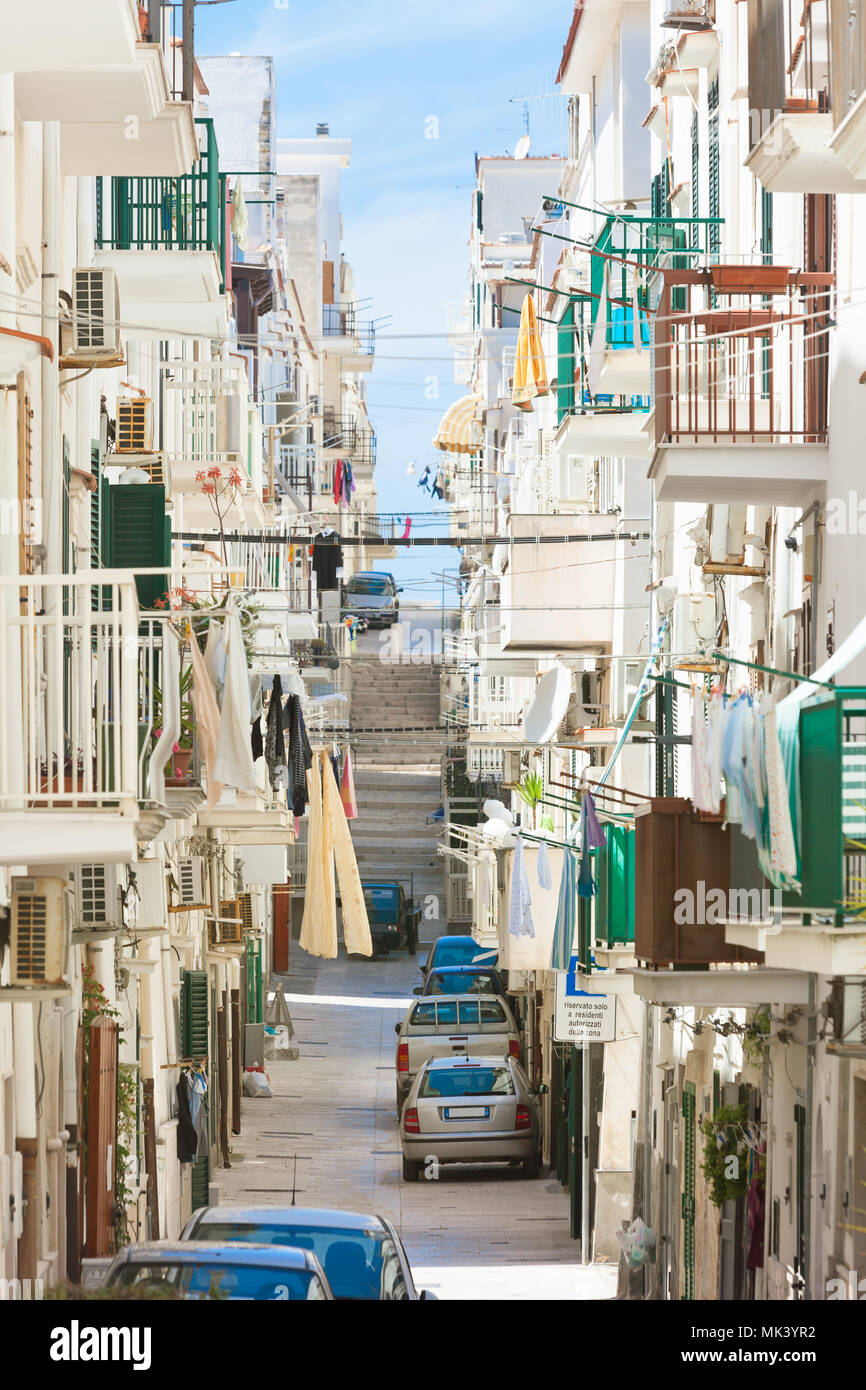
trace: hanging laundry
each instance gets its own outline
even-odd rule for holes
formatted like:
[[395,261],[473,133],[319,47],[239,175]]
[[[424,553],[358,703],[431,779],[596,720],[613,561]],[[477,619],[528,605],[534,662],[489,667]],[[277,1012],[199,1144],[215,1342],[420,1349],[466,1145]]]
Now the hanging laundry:
[[196,733],[205,763],[207,782],[208,809],[212,810],[221,798],[223,787],[213,773],[219,736],[221,718],[214,687],[194,631],[190,625],[188,632],[192,671],[191,699],[196,721]]
[[357,818],[358,814],[351,755],[351,750],[347,748],[344,761],[340,788],[342,801],[347,820]]
[[547,395],[549,390],[546,365],[537,320],[535,304],[531,293],[526,293],[521,310],[512,386],[512,404],[523,411],[533,411],[532,398]]
[[253,722],[251,733],[251,750],[254,762],[264,755],[264,744],[261,726],[261,714]]
[[182,1073],[175,1087],[178,1111],[177,1140],[177,1157],[181,1164],[193,1163],[197,1157],[199,1136],[191,1115],[190,1102],[190,1091],[186,1077]]
[[329,756],[329,759],[337,786],[340,787],[341,769],[341,760],[338,748],[334,745],[332,752]]
[[535,931],[532,916],[531,894],[524,859],[524,847],[522,837],[518,834],[515,845],[512,870],[509,921],[509,934],[516,937],[524,936],[535,937]]
[[599,395],[607,348],[609,262],[605,261],[599,298],[596,311],[596,315],[590,338],[590,345],[585,375],[586,385],[592,397]]
[[340,501],[348,508],[351,504],[351,495],[355,490],[355,486],[353,470],[350,460],[344,460],[341,484]]
[[582,796],[581,811],[581,821],[582,841],[584,849],[596,849],[605,848],[607,842],[605,834],[599,822],[593,796],[589,791]]
[[339,589],[339,576],[343,567],[343,551],[337,534],[330,526],[315,536],[313,545],[312,564],[316,578],[317,588],[320,592]]
[[691,755],[692,785],[692,800],[696,809],[702,812],[718,811],[718,788],[713,789],[712,782],[711,763],[707,743],[707,728],[703,695],[695,691],[692,704]]
[[418,480],[418,487],[425,491],[428,491],[428,482],[430,478],[431,470],[431,465],[426,465],[423,473]]
[[552,887],[552,875],[547,847],[544,841],[539,841],[538,845],[537,866],[537,880],[540,887],[548,892]]
[[223,688],[225,681],[226,657],[222,626],[220,622],[211,617],[209,624],[204,655],[204,661],[218,700],[221,701]]
[[404,529],[402,534],[401,539],[405,540],[409,538],[412,527],[412,517],[407,515],[405,519]]
[[443,471],[439,468],[431,488],[431,495],[440,499],[444,499],[445,477]]
[[326,769],[327,753],[319,752],[313,756],[313,765],[308,775],[310,806],[310,823],[306,890],[300,945],[311,954],[331,959],[337,956],[336,877],[339,882],[344,942],[349,954],[372,955],[372,943],[366,906],[348,824],[335,781]]
[[255,792],[257,783],[250,745],[251,704],[248,670],[240,620],[236,611],[231,611],[227,616],[225,624],[226,676],[217,748],[212,773],[222,783],[245,792]]
[[550,969],[568,971],[570,966],[576,921],[576,896],[575,853],[567,847],[563,853],[563,862],[551,955]]
[[585,843],[581,852],[580,864],[577,885],[577,893],[579,897],[592,898],[595,892],[595,885],[592,875],[592,865],[590,852],[588,847]]
[[273,790],[285,790],[288,783],[288,770],[286,764],[286,753],[283,730],[282,684],[279,674],[274,674],[267,716],[265,746],[265,757],[268,768],[270,784]]
[[292,693],[287,700],[284,715],[284,726],[289,728],[289,746],[288,753],[291,772],[291,793],[293,814],[297,817],[303,816],[308,803],[307,772],[312,766],[312,750],[308,738],[298,695]]
[[785,768],[778,732],[776,707],[773,703],[764,715],[764,752],[767,788],[766,800],[768,853],[764,871],[774,887],[798,887],[798,861]]
[[342,459],[338,459],[336,463],[335,469],[333,489],[333,500],[336,505],[341,505],[342,499],[342,477],[344,464]]

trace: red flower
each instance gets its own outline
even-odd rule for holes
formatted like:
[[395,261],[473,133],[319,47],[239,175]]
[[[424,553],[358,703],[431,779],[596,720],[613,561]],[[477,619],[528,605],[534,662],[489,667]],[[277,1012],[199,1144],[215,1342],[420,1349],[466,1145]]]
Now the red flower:
[[202,484],[202,492],[206,495],[214,495],[216,490],[213,483],[206,482]]
[[233,468],[229,474],[229,483],[235,487],[240,487],[242,480],[242,476],[236,468]]
[[205,482],[207,474],[202,470],[196,472],[195,480],[200,483]]
[[218,479],[222,477],[222,473],[221,469],[217,464],[208,469],[207,472],[207,477],[211,479]]

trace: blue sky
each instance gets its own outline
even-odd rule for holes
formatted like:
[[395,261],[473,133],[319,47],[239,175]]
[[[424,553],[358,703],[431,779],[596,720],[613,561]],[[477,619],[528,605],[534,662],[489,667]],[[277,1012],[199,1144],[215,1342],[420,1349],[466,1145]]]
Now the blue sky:
[[[405,473],[410,458],[419,469],[437,457],[430,443],[442,412],[463,390],[453,384],[453,356],[444,337],[405,339],[394,335],[447,332],[447,306],[461,301],[466,291],[475,154],[510,154],[524,129],[524,106],[509,99],[528,96],[533,154],[561,153],[565,144],[564,101],[556,93],[555,77],[573,9],[572,0],[467,0],[461,5],[397,0],[237,0],[196,9],[196,50],[202,54],[239,53],[274,56],[279,136],[313,136],[318,121],[328,121],[332,135],[353,140],[352,166],[343,179],[344,252],[353,265],[359,297],[372,299],[371,316],[392,318],[379,335],[375,370],[368,379],[369,407],[378,435],[377,481],[381,511],[425,510],[434,504]],[[425,577],[459,565],[458,551],[417,550],[389,564],[407,585],[405,598],[426,593]],[[432,116],[438,123],[438,139],[426,139]]]

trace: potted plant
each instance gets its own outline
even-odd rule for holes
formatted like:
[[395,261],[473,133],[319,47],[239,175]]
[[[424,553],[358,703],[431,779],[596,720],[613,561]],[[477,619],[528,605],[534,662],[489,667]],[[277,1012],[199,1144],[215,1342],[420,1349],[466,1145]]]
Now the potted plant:
[[[172,756],[172,778],[177,782],[188,780],[194,747],[194,731],[193,708],[190,695],[193,674],[191,664],[182,669],[179,683],[180,705],[180,735],[173,747]],[[152,736],[155,744],[161,734],[162,718],[162,692],[159,686],[153,685],[153,729]]]
[[534,830],[536,823],[536,811],[543,798],[543,781],[540,775],[536,773],[526,773],[522,781],[518,784],[516,789],[521,799],[528,807],[532,815],[532,827]]

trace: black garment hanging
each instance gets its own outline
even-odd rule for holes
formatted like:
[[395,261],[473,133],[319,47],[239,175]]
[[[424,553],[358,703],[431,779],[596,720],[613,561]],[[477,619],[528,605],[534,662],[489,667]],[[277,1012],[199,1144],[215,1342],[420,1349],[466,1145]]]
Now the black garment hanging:
[[337,533],[331,530],[328,534],[321,532],[315,536],[313,544],[312,566],[316,577],[318,591],[330,591],[339,588],[338,571],[343,569],[343,552]]
[[338,751],[333,753],[328,757],[333,771],[338,788],[340,785],[341,763],[341,758]]
[[253,760],[256,761],[264,755],[264,745],[261,727],[261,716],[259,715],[254,722],[251,729],[251,749]]
[[286,765],[286,753],[283,729],[282,689],[280,675],[274,674],[266,723],[265,754],[271,786],[275,790],[282,790],[288,785],[288,771]]
[[298,817],[303,815],[308,802],[306,772],[312,767],[313,757],[302,714],[300,700],[297,695],[290,695],[287,702],[286,710],[289,732],[289,759],[291,767],[291,783],[293,814]]
[[189,1099],[189,1088],[186,1076],[182,1074],[176,1086],[176,1094],[178,1107],[177,1154],[180,1163],[192,1163],[196,1160],[199,1141],[199,1135],[192,1120]]

